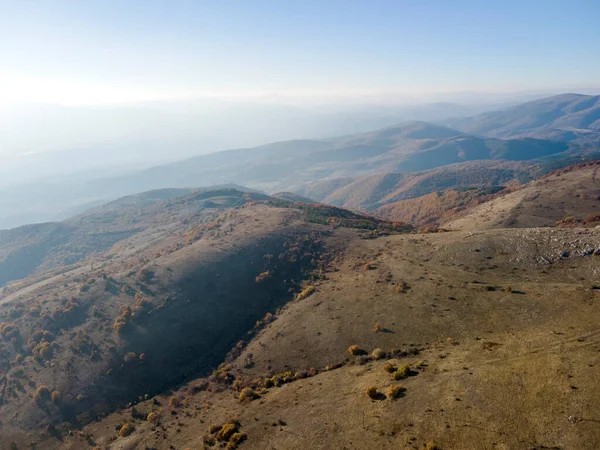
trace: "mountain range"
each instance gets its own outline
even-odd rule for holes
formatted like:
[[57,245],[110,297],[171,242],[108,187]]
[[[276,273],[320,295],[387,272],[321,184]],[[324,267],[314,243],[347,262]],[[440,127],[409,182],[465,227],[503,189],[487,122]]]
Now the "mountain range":
[[588,142],[596,142],[600,137],[600,95],[564,94],[533,101],[512,107],[506,110],[483,113],[477,116],[460,119],[447,120],[447,124],[466,133],[499,138],[531,137],[564,141]]
[[566,94],[516,106],[503,111],[492,112],[470,118],[447,121],[444,125],[418,121],[408,122],[366,133],[327,139],[302,139],[278,142],[256,147],[225,151],[194,157],[177,162],[107,177],[78,177],[66,176],[36,183],[8,186],[0,189],[0,228],[8,228],[27,223],[47,221],[68,217],[68,211],[81,212],[87,205],[92,206],[141,191],[168,188],[193,188],[221,184],[234,183],[267,192],[289,191],[310,197],[309,192],[317,190],[316,185],[343,185],[347,179],[386,173],[402,174],[426,171],[451,165],[476,161],[508,161],[537,162],[579,156],[598,151],[598,96]]

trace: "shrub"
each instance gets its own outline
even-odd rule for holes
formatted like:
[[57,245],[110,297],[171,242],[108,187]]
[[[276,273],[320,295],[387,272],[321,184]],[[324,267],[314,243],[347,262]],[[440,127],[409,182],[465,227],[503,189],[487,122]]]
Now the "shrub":
[[151,269],[147,268],[143,268],[138,271],[138,272],[137,276],[139,281],[147,283],[153,279],[155,274],[154,273]]
[[512,292],[512,289],[510,285],[506,285],[503,289],[504,292]]
[[247,436],[245,433],[240,432],[236,432],[232,434],[226,447],[227,450],[232,450],[236,448],[239,444],[245,440],[246,440]]
[[255,392],[252,388],[248,387],[242,389],[239,396],[239,400],[242,401],[248,400],[251,401],[260,397],[258,393]]
[[425,446],[425,450],[440,450],[440,449],[435,442],[431,441],[429,441]]
[[272,278],[272,275],[270,271],[265,271],[256,276],[255,281],[258,284],[264,283],[265,282],[271,278]]
[[377,332],[381,332],[385,329],[379,321],[377,321],[374,327],[374,331]]
[[128,352],[124,357],[124,362],[127,363],[137,360],[137,356],[135,352]]
[[388,362],[390,361],[386,362],[384,366],[384,370],[389,373],[393,373],[396,371],[396,367],[390,362]]
[[410,291],[410,286],[405,281],[401,281],[396,287],[396,293],[407,293],[409,289]]
[[54,358],[53,350],[49,342],[44,341],[32,348],[32,355],[36,360],[41,361],[48,361]]
[[179,400],[177,397],[173,396],[172,395],[169,399],[169,403],[170,407],[175,408],[179,406]]
[[383,359],[387,354],[383,349],[379,348],[375,348],[372,353],[371,356],[375,359]]
[[375,267],[370,263],[366,263],[364,266],[364,270],[373,270]]
[[212,435],[208,434],[205,434],[203,437],[203,444],[206,446],[212,447],[213,446],[216,444],[216,440],[215,439]]
[[373,399],[377,399],[378,395],[379,397],[379,393],[377,390],[374,386],[368,386],[366,390],[366,394],[369,398]]
[[0,337],[6,341],[10,341],[14,338],[18,340],[21,337],[20,332],[16,325],[12,323],[2,323],[0,326]]
[[60,392],[55,390],[55,391],[52,392],[51,396],[51,400],[53,404],[57,405],[61,403],[62,397],[61,393]]
[[126,437],[128,436],[135,431],[135,430],[134,426],[129,424],[130,423],[126,423],[120,428],[119,433],[119,435],[122,437]]
[[315,290],[314,286],[309,286],[306,288],[297,295],[297,300],[302,300],[308,297],[314,293],[316,291]]
[[45,402],[51,400],[51,395],[50,390],[45,386],[43,385],[38,387],[34,395],[34,400],[37,402]]
[[386,393],[389,398],[394,399],[398,398],[399,397],[401,393],[405,391],[405,388],[400,384],[396,385],[390,385]]
[[217,440],[222,441],[229,441],[232,436],[238,431],[238,427],[237,424],[233,423],[226,423],[221,426],[221,427],[216,436]]
[[120,309],[119,314],[116,318],[113,327],[118,335],[122,335],[131,322],[133,317],[132,310],[131,306],[121,306]]
[[360,349],[357,345],[353,345],[348,348],[348,352],[353,356],[356,356],[361,354],[365,352],[364,351]]
[[399,380],[407,377],[410,372],[410,367],[407,365],[403,365],[396,370],[393,375],[395,380]]
[[151,412],[147,415],[146,420],[149,422],[156,422],[158,419],[158,414],[155,413],[155,412]]

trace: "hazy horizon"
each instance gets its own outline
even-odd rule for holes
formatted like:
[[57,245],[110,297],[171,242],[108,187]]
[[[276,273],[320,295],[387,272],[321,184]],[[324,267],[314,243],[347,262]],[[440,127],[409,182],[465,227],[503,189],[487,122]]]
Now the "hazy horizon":
[[4,2],[0,26],[0,103],[34,102],[82,105],[111,104],[158,100],[181,100],[209,96],[239,97],[265,95],[316,96],[350,96],[396,94],[413,96],[452,92],[506,93],[524,91],[600,88],[594,74],[600,70],[600,60],[594,58],[600,33],[595,22],[600,13],[598,2],[582,0],[569,2],[513,1],[498,3],[469,1],[432,3],[381,1],[367,3],[351,1],[284,3],[228,1],[221,2],[105,1],[74,2],[61,0]]

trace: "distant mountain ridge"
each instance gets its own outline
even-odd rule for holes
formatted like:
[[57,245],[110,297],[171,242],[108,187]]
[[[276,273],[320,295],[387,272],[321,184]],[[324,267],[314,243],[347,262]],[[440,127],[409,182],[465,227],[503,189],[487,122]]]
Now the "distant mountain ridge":
[[501,111],[488,112],[467,118],[447,120],[444,124],[459,129],[466,133],[500,138],[531,137],[568,141],[576,141],[589,142],[600,138],[600,95],[563,94],[529,102]]

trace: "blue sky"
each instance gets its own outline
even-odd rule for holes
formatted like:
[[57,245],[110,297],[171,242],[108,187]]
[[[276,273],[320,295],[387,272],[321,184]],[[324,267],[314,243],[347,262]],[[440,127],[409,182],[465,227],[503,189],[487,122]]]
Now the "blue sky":
[[95,103],[192,96],[205,94],[226,95],[269,93],[294,94],[430,93],[472,90],[497,92],[570,87],[600,87],[600,2],[596,0],[546,1],[462,1],[458,0],[372,1],[258,1],[224,1],[0,0],[0,101],[45,101]]

